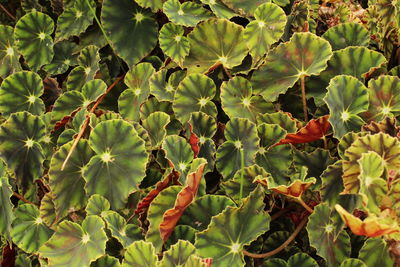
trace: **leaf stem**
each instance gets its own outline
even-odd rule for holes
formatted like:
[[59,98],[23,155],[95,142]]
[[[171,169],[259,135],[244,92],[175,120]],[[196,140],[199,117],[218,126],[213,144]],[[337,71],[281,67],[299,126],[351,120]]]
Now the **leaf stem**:
[[28,200],[21,195],[15,192],[13,192],[13,195],[22,201],[29,204],[36,205],[36,204]]
[[[74,141],[61,167],[61,171],[65,169],[66,164],[71,156],[77,145],[79,141],[82,137],[86,129],[90,122],[90,116],[87,116],[85,120],[80,129],[80,131]],[[92,108],[90,109],[89,113],[93,113],[98,106],[107,94],[123,79],[125,75],[121,75],[123,76],[118,77],[107,89],[105,93],[100,96],[96,101]]]
[[305,77],[303,74],[300,78],[300,82],[302,95],[303,108],[304,118],[307,123],[308,121],[308,114],[307,103],[305,87]]
[[261,254],[257,254],[249,252],[244,249],[242,251],[244,255],[254,258],[265,258],[270,257],[278,253],[287,247],[296,237],[302,229],[306,224],[308,219],[308,216],[305,216],[296,228],[295,230],[287,240],[277,248],[271,251]]
[[90,4],[89,0],[86,0],[86,3],[90,10],[94,16],[94,18],[103,34],[107,42],[110,46],[112,49],[111,42],[110,40],[109,40],[107,35],[98,18],[97,17],[96,12]]
[[0,2],[0,7],[9,17],[15,21],[16,19],[16,17],[11,14]]
[[310,214],[313,213],[313,209],[306,204],[301,198],[301,197],[297,198],[296,197],[297,202],[303,206]]
[[239,195],[240,199],[242,199],[243,193],[244,177],[244,152],[243,148],[240,149],[241,163],[241,168],[240,185],[240,190]]

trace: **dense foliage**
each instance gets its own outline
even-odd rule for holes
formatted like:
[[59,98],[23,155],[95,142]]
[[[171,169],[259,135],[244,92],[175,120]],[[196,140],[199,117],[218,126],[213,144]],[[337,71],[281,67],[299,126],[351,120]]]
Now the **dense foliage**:
[[400,0],[192,0],[0,0],[0,228],[3,266],[139,266],[210,266],[214,267],[259,266],[360,266],[394,266],[400,256],[400,131],[396,118],[400,115]]

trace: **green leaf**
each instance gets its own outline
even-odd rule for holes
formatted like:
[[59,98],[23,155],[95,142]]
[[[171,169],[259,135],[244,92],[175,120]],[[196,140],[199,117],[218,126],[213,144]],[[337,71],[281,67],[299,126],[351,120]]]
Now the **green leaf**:
[[77,65],[77,55],[75,54],[78,46],[74,43],[66,40],[54,43],[54,56],[51,62],[44,66],[44,70],[52,74],[52,75],[56,75],[64,73],[68,70],[69,66]]
[[342,230],[338,233],[335,233],[335,222],[331,217],[332,211],[327,204],[320,204],[314,208],[314,212],[309,217],[309,221],[306,228],[309,236],[310,244],[317,249],[317,253],[326,260],[327,266],[338,266],[343,261],[350,256],[351,245],[350,242],[350,238],[346,232]]
[[142,7],[147,8],[151,8],[153,12],[155,12],[161,9],[162,9],[163,2],[167,1],[165,0],[136,0],[137,3]]
[[189,143],[185,138],[175,135],[170,135],[165,138],[162,145],[162,148],[165,152],[165,156],[172,164],[175,170],[180,172],[182,180],[184,181],[187,173],[189,172],[190,164],[194,158],[194,154]]
[[56,39],[59,40],[67,39],[71,36],[76,36],[85,31],[93,22],[94,15],[91,11],[91,8],[95,10],[97,6],[93,0],[75,0],[71,6],[65,8],[62,14],[58,18],[57,22]]
[[86,140],[80,140],[77,145],[69,160],[62,170],[62,166],[72,146],[72,141],[60,147],[58,151],[53,155],[50,163],[49,178],[49,186],[54,197],[54,201],[57,219],[61,219],[66,216],[68,212],[77,211],[84,207],[85,207],[87,200],[86,193],[84,189],[85,181],[82,176],[87,164],[94,153]]
[[190,51],[184,62],[184,66],[187,67],[189,72],[205,72],[211,67],[216,64],[221,64],[228,68],[232,68],[240,64],[247,54],[248,50],[243,37],[243,28],[240,26],[234,23],[224,19],[210,19],[197,25],[193,31],[188,36],[190,44]]
[[20,18],[16,24],[14,34],[18,50],[23,56],[30,68],[35,71],[44,65],[50,63],[54,55],[53,46],[53,41],[51,35],[54,30],[54,21],[47,15],[40,12],[33,11],[33,12],[27,14]]
[[263,149],[267,149],[273,145],[277,143],[286,136],[287,132],[287,131],[277,124],[272,124],[262,123],[258,125],[257,129],[258,135],[260,139],[260,149],[265,148]]
[[156,45],[158,32],[158,25],[150,11],[142,9],[134,1],[128,0],[104,0],[102,8],[101,21],[113,48],[117,55],[118,55],[127,62],[128,66],[133,66],[150,53]]
[[[84,171],[83,176],[86,181],[85,190],[90,195],[99,194],[107,198],[110,202],[112,209],[118,209],[123,208],[125,202],[130,193],[137,189],[139,184],[144,177],[148,156],[146,151],[144,142],[138,135],[134,128],[129,123],[119,119],[100,122],[93,130],[89,139],[89,145],[97,154],[91,158]],[[134,160],[135,164],[131,164]]]
[[256,59],[260,58],[268,52],[272,44],[273,44],[279,40],[283,34],[287,19],[285,13],[282,8],[272,3],[265,3],[257,7],[254,14],[255,20],[251,21],[246,27],[244,31],[244,38],[252,56]]
[[40,216],[39,211],[37,207],[31,204],[23,204],[18,206],[14,213],[15,219],[13,220],[11,233],[12,241],[21,249],[28,253],[36,253],[41,246],[49,239],[52,234],[52,230],[47,227]]
[[39,209],[40,215],[40,217],[46,225],[52,229],[53,229],[53,226],[56,221],[56,212],[54,203],[53,198],[50,193],[51,192],[47,192],[41,200]]
[[10,199],[13,194],[13,192],[8,180],[8,178],[5,172],[5,166],[3,162],[1,162],[0,165],[1,166],[0,171],[0,201],[0,209],[1,213],[0,220],[0,231],[1,235],[7,238],[10,238],[11,225],[14,215],[12,211],[13,205]]
[[118,259],[117,258],[106,255],[99,258],[94,262],[91,263],[90,267],[121,267],[121,265]]
[[350,258],[345,260],[341,263],[340,267],[368,267],[364,262],[358,259]]
[[370,37],[368,32],[366,28],[361,24],[352,22],[354,23],[342,23],[328,29],[321,37],[325,39],[331,44],[333,50],[339,50],[351,46],[363,46],[367,47],[369,44]]
[[268,114],[259,114],[257,117],[257,123],[259,124],[263,123],[272,124],[277,124],[289,133],[293,133],[297,132],[296,120],[288,113],[287,113],[281,111],[277,112]]
[[245,167],[253,164],[255,155],[258,150],[259,139],[257,135],[257,130],[256,125],[247,119],[237,118],[233,118],[226,124],[225,133],[225,137],[227,141],[218,147],[217,154],[216,165],[217,169],[222,175],[225,180],[232,178],[236,172],[243,166]]
[[372,135],[367,135],[363,137],[360,137],[354,141],[352,145],[346,150],[345,155],[346,160],[343,163],[343,181],[345,189],[343,193],[358,193],[359,189],[359,181],[358,176],[361,170],[358,160],[362,157],[362,154],[371,151],[375,152],[384,159],[387,171],[400,169],[400,158],[396,156],[400,150],[400,143],[398,139],[382,133]]
[[69,221],[64,221],[60,223],[54,235],[40,248],[39,253],[41,257],[48,258],[49,266],[67,266],[76,267],[89,266],[89,264],[102,256],[105,252],[107,237],[104,228],[104,223],[100,217],[91,215],[86,217],[83,221],[82,225]]
[[154,246],[150,242],[142,241],[136,241],[129,246],[126,250],[124,256],[124,260],[121,267],[133,267],[131,266],[140,267],[151,267],[158,266],[158,260]]
[[360,194],[362,195],[364,204],[369,211],[373,213],[379,214],[381,210],[381,206],[383,198],[387,195],[388,191],[388,186],[386,181],[382,178],[385,170],[385,163],[381,156],[373,151],[367,153],[363,153],[361,157],[358,161],[360,166],[360,173],[359,177],[360,187]]
[[217,126],[216,121],[213,117],[203,112],[192,112],[191,115],[189,122],[192,126],[192,130],[199,138],[199,142],[202,143],[202,136],[204,139],[208,138],[212,138],[215,134],[217,130]]
[[159,193],[154,199],[151,203],[147,214],[147,218],[149,222],[149,227],[145,237],[146,241],[151,242],[154,246],[157,252],[161,250],[163,243],[160,234],[159,226],[162,221],[164,212],[174,207],[176,197],[182,188],[181,186],[170,186]]
[[55,122],[60,120],[64,117],[69,115],[75,111],[77,111],[82,108],[86,109],[93,102],[105,92],[108,86],[100,79],[95,80],[91,80],[85,83],[83,87],[81,92],[76,90],[72,91],[68,91],[63,94],[56,100],[52,113],[52,121]]
[[325,71],[321,73],[321,77],[327,82],[332,78],[337,75],[350,75],[355,77],[363,81],[368,73],[373,69],[378,68],[386,62],[385,57],[380,53],[369,49],[365,47],[349,47],[333,52],[333,56],[328,62],[328,66]]
[[39,97],[44,93],[44,86],[41,78],[37,73],[26,71],[13,73],[2,81],[0,88],[0,111],[4,117],[13,113],[23,111],[27,111],[34,115],[40,115],[44,113],[45,109],[43,101]]
[[[96,73],[99,69],[99,60],[100,62],[99,48],[94,45],[90,45],[81,50],[79,57],[78,55],[78,65],[84,67],[85,76],[86,75],[87,75],[89,79],[94,79],[94,77]],[[67,89],[70,90],[80,90],[80,87],[76,88],[71,87],[67,83]]]
[[140,63],[129,70],[124,79],[124,83],[128,86],[128,89],[123,92],[120,96],[118,100],[118,104],[119,110],[123,118],[133,121],[139,121],[139,113],[140,105],[144,103],[149,96],[150,90],[149,80],[151,76],[155,73],[155,69],[153,67],[150,63]]
[[329,120],[332,125],[335,137],[339,139],[347,133],[351,131],[357,132],[361,130],[361,127],[364,123],[363,119],[358,115],[362,112],[367,111],[369,103],[368,98],[368,89],[357,79],[351,76],[345,75],[338,75],[331,80],[327,89],[328,91],[324,99],[330,111],[330,115]]
[[[180,26],[173,23],[166,23],[161,29],[159,33],[159,40],[160,46],[164,53],[177,63],[182,66],[185,58],[189,53],[190,47],[189,40],[184,35],[184,27]],[[187,2],[183,4],[191,4],[195,5],[196,4],[191,2]]]
[[43,169],[44,153],[41,144],[40,144],[45,136],[45,125],[41,118],[33,115],[27,112],[17,112],[19,113],[14,113],[0,126],[0,155],[7,165],[7,166],[14,174],[18,183],[22,188],[24,190],[26,190],[34,180],[40,178],[43,174]]
[[220,214],[224,210],[229,206],[235,206],[235,203],[229,198],[225,196],[219,195],[204,195],[196,200],[188,206],[184,213],[180,219],[180,224],[188,225],[196,229],[201,231],[205,230],[208,226],[213,216]]
[[[167,69],[163,69],[153,74],[149,81],[151,94],[155,96],[159,101],[173,101],[176,88],[186,75],[186,71],[177,71],[173,73],[167,78]],[[161,46],[161,39],[160,44]]]
[[196,249],[190,242],[182,240],[179,240],[176,244],[172,245],[168,250],[163,253],[163,258],[160,262],[158,266],[161,267],[168,267],[183,266],[187,261],[191,255],[196,253]]
[[269,0],[222,0],[222,2],[228,6],[230,8],[239,14],[243,16],[254,16],[258,6],[263,5],[261,4],[269,2]]
[[248,80],[242,77],[237,76],[228,81],[223,83],[221,87],[221,101],[222,107],[225,113],[231,118],[235,117],[248,119],[256,123],[256,118],[258,114],[270,113],[275,111],[273,104],[267,102],[260,96],[252,96],[252,92],[253,92],[251,84]]
[[293,161],[292,149],[290,145],[281,145],[279,146],[272,147],[267,150],[261,148],[256,155],[255,159],[255,163],[260,166],[264,168],[267,172],[271,174],[276,184],[286,184],[288,180],[287,177],[289,173],[290,166],[292,165]]
[[309,153],[298,150],[294,150],[294,163],[296,167],[304,166],[308,168],[308,177],[312,177],[319,178],[323,172],[328,166],[336,161],[335,159],[331,157],[329,151],[318,148],[317,149]]
[[208,19],[212,17],[212,13],[203,7],[199,4],[192,2],[185,2],[181,4],[178,0],[167,0],[163,5],[163,11],[167,16],[170,20],[172,22],[178,25],[181,25],[189,27],[193,27],[201,21]]
[[143,238],[141,230],[139,227],[133,224],[127,224],[126,220],[120,215],[114,211],[106,211],[102,216],[107,224],[107,228],[111,231],[111,235],[119,241],[125,249],[127,247],[135,241],[139,240]]
[[255,94],[260,94],[268,101],[275,101],[279,95],[284,93],[298,81],[303,76],[317,75],[327,67],[327,63],[332,55],[331,45],[325,40],[311,33],[294,33],[289,42],[283,43],[271,51],[267,56],[265,60],[265,64],[260,69],[255,71],[252,77],[252,83]]
[[4,25],[0,25],[0,77],[5,78],[9,75],[15,72],[22,70],[19,61],[19,54],[15,46],[14,34],[14,30],[12,27]]
[[236,16],[235,12],[229,8],[220,0],[201,0],[202,3],[208,5],[212,11],[217,17],[225,19],[230,19],[235,16]]
[[368,118],[371,120],[380,121],[386,116],[396,116],[400,115],[400,77],[384,75],[379,77],[376,79],[371,79],[368,84],[369,98],[370,104],[367,113]]
[[166,127],[167,125],[170,121],[170,116],[164,112],[152,112],[147,118],[143,120],[142,124],[144,128],[148,132],[150,140],[151,140],[151,147],[152,149],[156,149],[160,147],[165,138],[167,134]]
[[102,212],[108,211],[110,208],[110,204],[108,200],[102,196],[97,194],[93,194],[88,200],[88,202],[85,210],[86,210],[87,215],[95,215],[103,217],[103,215],[105,215],[106,214]]
[[187,122],[190,118],[190,113],[192,112],[201,111],[216,118],[217,113],[217,109],[214,103],[211,101],[214,97],[216,93],[216,87],[214,81],[210,78],[205,75],[201,74],[191,74],[183,79],[179,85],[175,93],[175,97],[173,103],[173,109],[177,117],[183,124]]
[[253,166],[246,167],[237,171],[233,178],[220,184],[221,188],[224,189],[225,193],[237,203],[241,203],[242,199],[240,197],[240,190],[242,182],[241,183],[242,172],[243,174],[243,187],[242,196],[247,197],[257,186],[256,180],[260,179],[261,180],[270,178],[271,175],[265,171],[265,169],[257,165],[251,165]]
[[166,248],[170,247],[172,244],[176,244],[179,240],[184,240],[188,241],[193,244],[194,244],[195,240],[195,233],[198,231],[193,228],[187,225],[177,225],[169,238],[166,242],[165,245]]
[[243,247],[248,245],[260,235],[269,229],[270,216],[264,212],[264,208],[265,204],[263,203],[264,193],[261,187],[257,187],[243,203],[240,207],[228,207],[221,213],[213,217],[208,227],[205,231],[197,233],[195,245],[200,256],[213,258],[213,266],[217,267],[222,266],[244,266],[244,257],[242,251]]
[[365,266],[392,266],[394,263],[389,253],[389,246],[386,241],[381,238],[368,238],[365,242],[359,253],[359,259],[365,262]]
[[287,266],[290,267],[295,267],[299,266],[306,267],[316,267],[320,266],[318,264],[312,257],[305,253],[296,253],[296,254],[290,257],[287,263]]

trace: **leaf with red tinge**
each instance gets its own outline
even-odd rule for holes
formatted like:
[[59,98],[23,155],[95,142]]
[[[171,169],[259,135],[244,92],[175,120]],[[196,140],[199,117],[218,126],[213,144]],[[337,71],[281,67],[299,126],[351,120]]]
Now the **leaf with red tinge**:
[[191,124],[189,123],[188,122],[190,133],[189,144],[190,144],[192,149],[194,153],[194,158],[197,158],[198,155],[200,150],[199,141],[199,139],[197,135],[193,132],[193,128]]
[[155,188],[148,193],[146,197],[145,197],[139,202],[135,211],[135,214],[139,214],[143,212],[146,208],[147,209],[156,196],[163,190],[172,184],[180,184],[177,182],[179,178],[179,173],[175,171],[171,171],[165,178],[157,183]]
[[175,203],[174,208],[168,210],[164,213],[162,221],[160,225],[160,230],[161,238],[165,241],[167,240],[174,229],[177,223],[185,210],[193,201],[197,194],[206,164],[205,162],[197,167],[197,171],[188,174],[187,179],[187,183],[185,187],[178,193]]
[[290,144],[294,144],[307,143],[321,139],[327,133],[331,126],[328,120],[330,115],[325,115],[325,116],[309,121],[306,126],[302,127],[297,133],[293,134],[287,134],[285,138],[275,145]]
[[400,227],[393,220],[388,225],[383,218],[379,218],[373,215],[368,217],[362,221],[358,218],[348,212],[340,205],[336,204],[335,207],[337,211],[340,215],[346,224],[351,230],[354,234],[359,235],[370,237],[377,237],[381,236],[400,232]]

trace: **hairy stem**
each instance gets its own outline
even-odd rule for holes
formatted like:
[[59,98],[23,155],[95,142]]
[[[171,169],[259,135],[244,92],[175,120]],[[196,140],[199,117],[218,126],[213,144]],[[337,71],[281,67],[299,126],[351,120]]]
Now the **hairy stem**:
[[305,87],[305,77],[303,74],[300,78],[300,82],[302,95],[303,108],[304,118],[307,123],[308,121],[308,114],[307,103]]
[[36,205],[36,204],[28,200],[21,195],[15,192],[13,192],[13,195],[22,201],[29,204]]
[[271,251],[261,254],[257,254],[249,252],[243,249],[242,251],[244,255],[254,258],[265,258],[270,257],[278,253],[287,247],[296,237],[302,229],[306,224],[308,219],[308,216],[305,216],[296,228],[295,230],[287,240],[277,248]]

